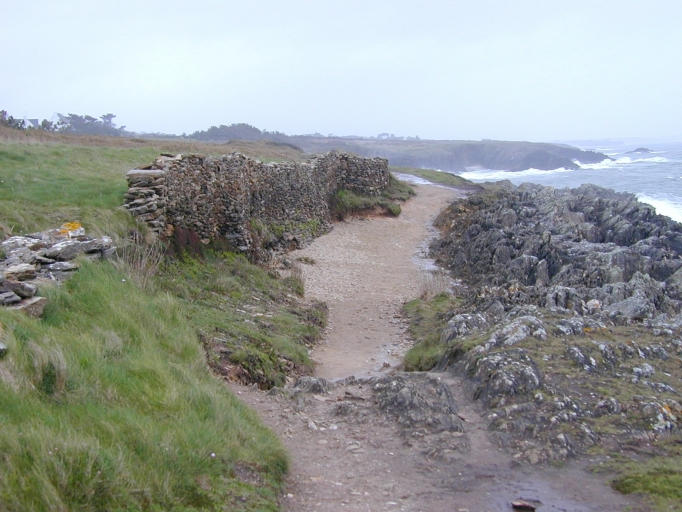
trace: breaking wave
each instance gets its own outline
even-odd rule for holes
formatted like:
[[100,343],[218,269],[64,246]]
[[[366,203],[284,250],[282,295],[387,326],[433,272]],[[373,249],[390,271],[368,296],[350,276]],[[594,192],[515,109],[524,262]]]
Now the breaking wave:
[[657,213],[663,215],[667,216],[678,222],[682,222],[682,203],[673,200],[657,197],[653,197],[647,194],[639,193],[637,197],[639,201],[646,203],[654,207]]
[[532,176],[544,176],[557,173],[572,172],[572,169],[562,168],[550,170],[544,170],[532,168],[521,171],[491,170],[486,170],[466,171],[458,174],[459,176],[472,181],[493,181],[504,180],[514,178],[514,179]]
[[606,159],[598,163],[584,164],[577,160],[573,161],[582,169],[588,169],[592,170],[601,169],[607,169],[637,163],[665,163],[670,161],[668,158],[656,156],[658,157],[639,158],[623,157],[615,159]]

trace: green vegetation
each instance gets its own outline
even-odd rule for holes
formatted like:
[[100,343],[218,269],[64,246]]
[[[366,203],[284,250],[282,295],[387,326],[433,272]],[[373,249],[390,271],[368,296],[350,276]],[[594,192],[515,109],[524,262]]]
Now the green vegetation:
[[23,233],[57,226],[66,221],[80,220],[88,231],[123,232],[133,224],[128,213],[116,208],[122,204],[122,197],[126,190],[125,172],[131,168],[151,162],[159,154],[155,148],[132,149],[128,148],[77,147],[79,146],[5,143],[0,145],[0,216],[3,224],[0,228],[6,234],[10,232]]
[[[124,175],[129,169],[147,165],[162,152],[186,152],[198,151],[216,155],[240,150],[257,158],[262,150],[262,161],[269,161],[296,156],[294,150],[265,143],[251,143],[245,142],[223,145],[201,145],[176,142],[134,140],[119,138],[83,138],[38,131],[31,133],[3,128],[0,132],[0,237],[12,233],[22,233],[55,227],[64,222],[79,220],[89,233],[123,234],[134,225],[131,217],[120,207],[127,187]],[[48,137],[49,143],[37,143],[34,137]],[[2,143],[2,136],[9,140]]]
[[[9,353],[0,363],[0,501],[6,510],[220,510],[275,510],[275,497],[287,465],[285,452],[273,435],[209,373],[196,330],[200,322],[191,317],[199,308],[188,308],[186,301],[167,292],[143,290],[110,264],[87,264],[65,285],[48,290],[50,302],[43,318],[38,321],[16,312],[0,311]],[[238,478],[247,470],[257,476],[256,480]]]
[[448,352],[449,347],[440,342],[440,334],[447,324],[450,312],[457,304],[457,299],[446,293],[441,293],[430,299],[419,298],[406,303],[403,308],[403,312],[409,322],[409,331],[412,338],[417,342],[407,353],[404,358],[405,371],[427,371],[433,368]]
[[259,219],[250,219],[250,230],[256,245],[266,249],[274,248],[283,243],[282,237],[286,233],[294,234],[298,237],[307,238],[311,239],[321,235],[326,231],[326,226],[321,223],[319,219],[311,219],[307,221],[289,221],[278,223],[266,223]]
[[398,180],[390,174],[388,187],[378,196],[361,195],[349,190],[339,190],[332,199],[331,207],[333,216],[340,220],[350,215],[371,211],[379,211],[385,214],[393,216],[398,216],[401,212],[400,201],[404,201],[415,194],[414,189],[407,184]]
[[200,259],[186,257],[167,263],[156,278],[156,287],[160,292],[169,293],[181,302],[191,324],[201,333],[209,354],[209,363],[220,373],[266,388],[284,384],[286,375],[293,373],[311,373],[312,363],[308,355],[308,348],[319,339],[326,320],[326,310],[323,304],[302,305],[298,296],[303,291],[300,279],[295,276],[278,280],[264,269],[250,263],[242,256],[229,253],[209,253]]
[[405,201],[416,194],[413,188],[408,184],[395,178],[392,173],[389,176],[389,183],[387,187],[382,193],[382,197],[392,201]]
[[456,187],[465,186],[476,186],[471,182],[461,177],[447,172],[428,169],[424,169],[408,167],[398,167],[392,166],[391,169],[393,172],[412,175],[422,178],[433,183]]
[[[0,510],[171,511],[227,510],[254,511],[276,510],[279,491],[287,465],[286,453],[274,435],[262,425],[256,415],[240,403],[210,369],[227,378],[257,383],[264,388],[284,382],[284,375],[309,372],[311,365],[306,348],[318,337],[326,318],[325,308],[318,304],[306,305],[301,301],[302,281],[295,273],[283,280],[231,253],[205,251],[203,255],[164,261],[157,248],[132,245],[114,263],[81,263],[81,270],[69,281],[58,287],[40,287],[50,301],[41,320],[14,311],[0,310],[0,338],[9,350],[0,363]],[[10,142],[0,142],[0,236],[56,227],[65,221],[80,220],[88,232],[113,235],[118,246],[125,245],[129,229],[141,229],[122,208],[126,170],[152,161],[162,151],[193,149],[190,145],[138,142],[117,138],[78,138],[51,133],[21,134],[22,143],[16,142],[16,133],[0,131],[0,136],[11,135]],[[227,153],[225,145],[213,147],[215,153]]]
[[682,461],[679,457],[671,461],[668,457],[654,461],[647,461],[645,467],[637,467],[637,464],[631,463],[631,469],[612,483],[613,487],[620,492],[627,494],[634,493],[641,493],[651,496],[656,509],[661,511],[682,510]]
[[613,488],[625,494],[637,493],[645,497],[649,502],[652,510],[659,512],[682,511],[682,444],[678,435],[665,438],[654,443],[648,448],[648,458],[627,456],[622,453],[614,454],[607,460],[592,468],[596,472],[604,472],[616,475],[611,484]]

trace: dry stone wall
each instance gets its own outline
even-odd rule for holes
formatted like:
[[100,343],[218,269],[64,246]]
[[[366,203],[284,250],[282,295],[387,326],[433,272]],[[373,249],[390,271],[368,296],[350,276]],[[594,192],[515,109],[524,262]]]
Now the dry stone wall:
[[203,242],[223,240],[236,250],[248,253],[256,260],[267,259],[271,251],[301,246],[310,239],[328,230],[330,223],[330,203],[337,190],[344,189],[367,195],[379,195],[389,182],[388,161],[380,158],[362,158],[348,154],[331,152],[304,162],[264,163],[239,153],[216,157],[193,155],[161,156],[148,168],[130,170],[127,175],[129,188],[125,198],[125,206],[136,217],[162,236],[168,237],[179,231],[193,233]]

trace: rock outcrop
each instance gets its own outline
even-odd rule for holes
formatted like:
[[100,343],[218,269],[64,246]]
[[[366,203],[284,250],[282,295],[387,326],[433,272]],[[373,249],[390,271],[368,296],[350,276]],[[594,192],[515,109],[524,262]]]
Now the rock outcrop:
[[443,355],[436,368],[466,376],[473,396],[486,404],[490,426],[498,443],[512,450],[515,458],[533,463],[578,455],[594,444],[607,448],[629,443],[650,442],[665,434],[679,433],[682,426],[682,285],[682,225],[660,215],[630,194],[622,194],[590,185],[567,191],[534,185],[504,185],[453,203],[436,221],[443,234],[431,247],[438,260],[462,280],[457,307],[450,312],[440,338]]
[[433,248],[440,261],[486,293],[486,287],[507,289],[501,298],[506,305],[522,303],[583,313],[596,309],[615,322],[620,323],[651,318],[661,313],[678,314],[680,310],[679,282],[682,265],[682,225],[656,213],[652,207],[638,202],[634,195],[614,192],[590,184],[569,191],[525,184],[518,187],[478,195],[452,205],[437,222],[447,233]]
[[333,152],[315,157],[308,162],[264,163],[236,153],[220,157],[193,155],[161,156],[148,168],[131,170],[127,175],[129,188],[125,198],[125,207],[154,231],[166,237],[180,233],[205,242],[220,240],[235,250],[247,253],[257,260],[267,259],[271,251],[298,247],[311,238],[328,230],[330,223],[330,203],[335,193],[342,189],[366,195],[379,195],[389,182],[388,161],[378,158],[367,159]]

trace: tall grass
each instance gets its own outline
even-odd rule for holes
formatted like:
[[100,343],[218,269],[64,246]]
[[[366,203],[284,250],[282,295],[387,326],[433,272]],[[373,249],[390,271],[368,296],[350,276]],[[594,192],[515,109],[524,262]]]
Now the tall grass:
[[119,207],[122,203],[126,188],[125,173],[130,169],[150,162],[159,154],[152,148],[112,148],[8,143],[0,144],[0,213],[5,233],[11,231],[17,234],[60,226],[63,222],[79,220],[89,232],[123,233],[134,224],[131,217]]
[[[279,482],[287,466],[286,455],[275,437],[208,372],[202,348],[184,302],[168,293],[150,293],[129,280],[111,264],[84,263],[79,273],[63,286],[49,290],[50,303],[41,321],[14,312],[0,311],[9,352],[0,365],[0,510],[224,510],[273,510]],[[257,472],[263,482],[243,482],[237,476],[244,467]]]

